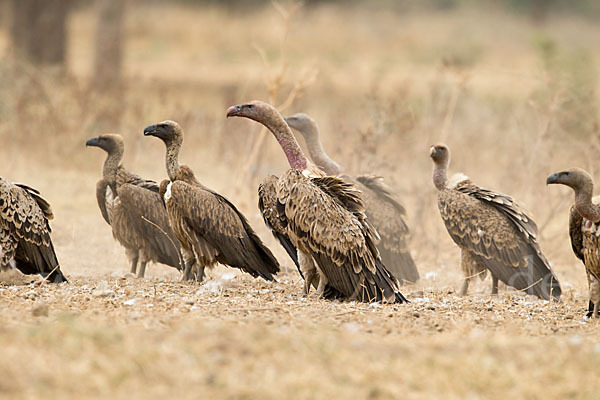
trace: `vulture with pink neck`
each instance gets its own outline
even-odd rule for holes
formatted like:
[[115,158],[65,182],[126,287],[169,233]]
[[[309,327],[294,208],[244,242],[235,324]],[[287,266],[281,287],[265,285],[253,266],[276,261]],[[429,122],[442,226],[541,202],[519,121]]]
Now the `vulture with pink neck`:
[[144,135],[157,137],[166,144],[166,168],[169,179],[161,182],[159,191],[164,200],[171,226],[182,247],[185,264],[184,280],[192,279],[203,281],[206,267],[212,268],[218,263],[240,269],[254,277],[260,277],[270,281],[274,280],[273,275],[279,272],[279,263],[251,227],[243,214],[226,198],[204,186],[196,179],[192,170],[184,165],[179,165],[178,157],[183,141],[183,131],[175,121],[164,121],[145,128]]
[[122,137],[116,134],[106,134],[86,140],[86,146],[99,147],[107,153],[102,172],[103,177],[96,185],[96,197],[102,216],[112,229],[113,237],[126,249],[126,253],[131,263],[131,272],[139,277],[144,277],[147,263],[152,261],[164,264],[182,270],[182,259],[178,243],[170,226],[165,206],[159,194],[159,188],[156,182],[144,179],[124,168],[121,163],[124,151],[124,143]]
[[574,168],[550,175],[547,179],[546,184],[561,184],[570,187],[575,192],[575,204],[570,208],[569,231],[573,252],[584,264],[588,281],[590,299],[587,317],[599,318],[600,296],[600,243],[599,239],[600,233],[600,197],[593,198],[593,179],[589,173],[579,168]]
[[461,293],[466,296],[470,279],[477,275],[483,277],[488,270],[492,276],[492,294],[498,294],[498,279],[510,286],[543,299],[559,299],[561,294],[560,286],[537,242],[537,227],[528,212],[519,206],[510,196],[478,187],[464,176],[448,185],[447,172],[450,160],[450,152],[447,146],[439,144],[430,148],[430,156],[434,163],[433,182],[438,191],[438,205],[441,216],[452,239],[461,249],[461,263],[465,277]]
[[291,168],[276,181],[276,202],[275,211],[292,244],[298,249],[299,263],[305,278],[304,290],[306,294],[318,274],[317,294],[329,298],[326,288],[330,287],[345,298],[366,302],[379,301],[402,303],[407,301],[399,290],[399,284],[382,263],[376,246],[377,234],[366,218],[360,192],[351,184],[338,177],[327,176],[306,158],[289,127],[279,112],[270,105],[256,100],[249,103],[230,107],[227,111],[227,117],[245,117],[261,123],[271,131],[283,150]]
[[284,119],[289,126],[301,133],[306,143],[311,160],[323,170],[326,174],[335,176],[340,175],[345,181],[353,183],[362,193],[362,198],[365,204],[367,218],[376,229],[381,239],[377,244],[383,263],[388,269],[401,283],[406,282],[416,283],[419,279],[420,275],[408,248],[409,230],[406,220],[406,211],[391,188],[385,184],[382,177],[375,175],[360,175],[355,178],[342,174],[340,166],[328,156],[321,143],[318,125],[311,117],[303,113],[298,113]]

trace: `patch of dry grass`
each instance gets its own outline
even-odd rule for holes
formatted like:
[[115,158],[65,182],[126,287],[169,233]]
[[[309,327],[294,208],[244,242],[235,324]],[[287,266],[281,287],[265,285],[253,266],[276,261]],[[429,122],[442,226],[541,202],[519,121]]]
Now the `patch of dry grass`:
[[[371,305],[322,301],[300,296],[299,282],[286,274],[280,282],[271,284],[243,277],[215,277],[203,286],[156,278],[142,280],[116,274],[93,277],[72,276],[70,285],[14,286],[1,287],[3,324],[0,330],[3,380],[0,391],[15,398],[66,397],[161,398],[165,396],[181,398],[317,398],[338,397],[371,398],[444,396],[448,398],[524,396],[534,398],[592,398],[600,387],[595,372],[600,364],[600,342],[596,334],[598,324],[579,321],[584,299],[574,300],[567,295],[563,304],[540,302],[513,291],[494,298],[484,295],[458,297],[450,288],[419,290],[404,288],[413,302],[407,305]],[[48,316],[34,316],[32,311],[42,304],[48,307]]]

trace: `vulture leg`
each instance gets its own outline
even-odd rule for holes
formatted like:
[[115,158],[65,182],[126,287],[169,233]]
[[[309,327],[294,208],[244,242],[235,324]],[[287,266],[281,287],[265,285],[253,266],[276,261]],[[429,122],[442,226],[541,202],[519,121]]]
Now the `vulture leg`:
[[324,273],[323,273],[319,270],[318,269],[319,281],[317,289],[317,294],[320,298],[324,298],[325,289],[327,285],[328,281],[328,280]]
[[194,271],[194,277],[197,282],[201,282],[204,280],[205,276],[205,266],[198,266]]
[[183,281],[187,281],[191,278],[191,274],[192,268],[195,263],[195,259],[193,255],[192,257],[185,257],[185,266],[182,278],[181,280]]
[[497,295],[498,293],[498,279],[493,273],[492,275],[492,287],[491,294],[493,295]]
[[[465,279],[462,287],[460,293],[463,296],[467,295],[469,285],[472,279],[478,276],[482,279],[484,279],[487,270],[482,266],[478,264],[471,254],[467,249],[461,249],[461,267],[465,276]],[[496,277],[495,284],[493,281],[492,293],[494,293],[494,286],[497,294],[497,284],[498,280]]]
[[305,278],[304,285],[304,295],[306,296],[310,292],[310,288],[311,284],[316,287],[319,283],[319,276],[312,257],[299,250],[298,251],[298,259],[301,271]]
[[146,264],[147,266],[147,262],[148,261],[145,260],[141,261],[140,266],[137,272],[137,277],[139,278],[143,278],[145,274]]
[[139,258],[139,252],[138,250],[128,249],[127,254],[131,261],[131,271],[129,271],[133,274],[136,274],[137,266]]
[[466,296],[468,292],[468,288],[470,283],[471,278],[470,273],[473,262],[467,250],[461,250],[461,266],[465,275],[465,277],[460,293],[461,296]]
[[600,281],[590,274],[590,301],[594,304],[592,314],[592,318],[600,318],[599,313],[598,315],[600,304]]

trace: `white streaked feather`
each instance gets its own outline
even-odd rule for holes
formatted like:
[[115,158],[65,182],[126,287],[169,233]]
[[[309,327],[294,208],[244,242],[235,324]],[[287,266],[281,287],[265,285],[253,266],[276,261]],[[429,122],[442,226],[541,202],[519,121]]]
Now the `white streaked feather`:
[[170,199],[171,195],[171,190],[172,182],[169,182],[167,186],[166,191],[164,197],[165,201],[168,201]]
[[452,189],[456,188],[456,187],[459,183],[469,179],[465,174],[461,173],[455,173],[455,174],[451,176],[448,182],[448,188]]

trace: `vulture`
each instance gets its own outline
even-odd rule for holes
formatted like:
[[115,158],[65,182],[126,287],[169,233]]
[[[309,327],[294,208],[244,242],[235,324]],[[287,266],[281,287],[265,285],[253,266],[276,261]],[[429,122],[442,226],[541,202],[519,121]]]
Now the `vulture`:
[[40,194],[36,189],[23,184],[10,182],[0,177],[0,270],[17,269],[24,274],[40,274],[48,281],[54,283],[68,282],[60,268],[50,235],[51,231],[49,220],[53,219],[53,214],[51,206]]
[[570,208],[569,231],[572,248],[576,256],[584,263],[588,280],[590,300],[587,317],[599,318],[600,296],[600,244],[599,240],[600,232],[600,197],[592,198],[593,188],[593,180],[590,174],[578,167],[550,175],[547,179],[546,184],[560,184],[568,186],[575,191],[575,204]]
[[102,216],[112,229],[113,236],[126,250],[127,257],[131,263],[131,273],[144,278],[147,263],[152,261],[164,264],[182,270],[180,249],[169,223],[166,210],[159,194],[159,188],[156,182],[144,179],[130,172],[121,165],[124,151],[124,143],[122,137],[116,134],[106,134],[86,140],[86,146],[99,147],[107,153],[102,172],[103,178],[96,184],[96,197]]
[[205,267],[212,268],[217,262],[239,269],[255,277],[261,277],[271,282],[280,269],[278,262],[251,227],[243,214],[227,199],[199,182],[190,168],[184,165],[179,166],[178,155],[183,142],[183,131],[177,122],[167,120],[144,128],[144,135],[157,137],[166,144],[166,168],[169,179],[161,181],[160,193],[164,200],[171,225],[182,247],[185,264],[184,280],[194,279],[202,282],[205,274]]
[[[311,284],[318,275],[317,293],[320,297],[331,298],[331,293],[341,294],[343,298],[366,302],[379,301],[402,303],[407,301],[399,290],[399,282],[391,275],[382,262],[375,244],[379,236],[367,220],[360,191],[351,183],[340,177],[326,175],[306,158],[292,132],[282,116],[274,107],[259,100],[245,104],[233,106],[227,110],[227,117],[244,117],[261,123],[271,131],[281,146],[291,167],[274,182],[276,191],[275,206],[269,211],[276,213],[276,219],[294,247],[298,249],[298,260],[305,279],[304,293],[308,294]],[[328,291],[328,286],[334,290]]]
[[[374,175],[361,175],[354,178],[347,175],[341,175],[345,181],[353,183],[362,193],[362,197],[366,207],[366,217],[376,229],[381,239],[377,246],[384,264],[400,283],[407,282],[415,283],[420,278],[419,273],[408,248],[409,229],[406,223],[406,210],[401,204],[396,194],[384,182],[382,177]],[[288,125],[302,134],[306,143],[310,158],[328,175],[340,176],[341,167],[327,155],[322,146],[318,127],[315,121],[309,116],[303,113],[298,113],[284,119]]]
[[447,146],[441,144],[430,147],[430,156],[434,162],[433,181],[438,193],[438,206],[449,235],[461,250],[461,264],[465,277],[461,293],[466,296],[470,280],[478,274],[483,280],[488,270],[492,275],[492,294],[498,294],[498,279],[510,286],[543,299],[559,299],[561,294],[560,286],[537,242],[537,226],[528,212],[517,204],[510,196],[478,187],[462,174],[457,175],[448,183],[447,174],[450,158],[450,152]]

